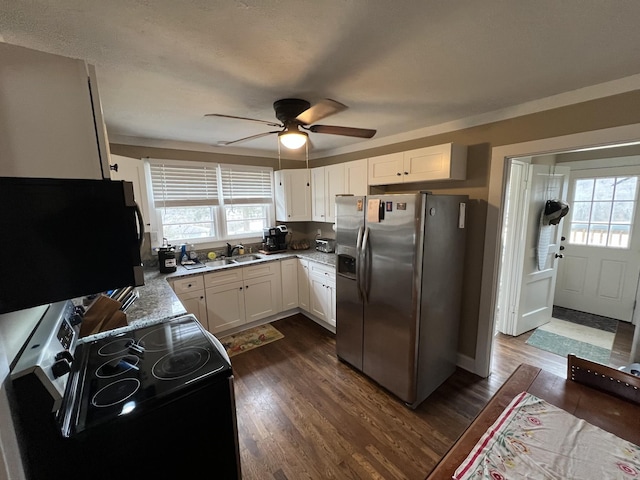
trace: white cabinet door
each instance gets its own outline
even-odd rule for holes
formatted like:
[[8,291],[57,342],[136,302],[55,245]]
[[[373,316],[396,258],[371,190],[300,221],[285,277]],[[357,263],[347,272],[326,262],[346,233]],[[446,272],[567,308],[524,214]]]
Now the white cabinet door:
[[276,171],[274,175],[275,180],[276,210],[276,219],[283,222],[296,221],[309,221],[312,219],[311,214],[311,194],[310,173],[308,169],[290,169]]
[[310,312],[318,318],[330,324],[335,326],[336,311],[335,302],[335,289],[336,281],[334,268],[317,262],[309,261],[310,288]]
[[298,259],[293,258],[280,261],[281,268],[282,288],[282,310],[284,311],[299,307],[298,267]]
[[404,182],[415,182],[437,180],[442,180],[465,179],[466,175],[466,146],[454,144],[450,144],[438,145],[404,152]]
[[336,291],[335,284],[327,284],[327,288],[328,316],[327,320],[330,325],[336,326]]
[[368,185],[379,185],[444,180],[461,180],[466,178],[466,166],[467,146],[450,143],[389,154],[368,159]]
[[140,206],[147,231],[151,226],[151,221],[149,213],[148,191],[147,190],[144,172],[144,164],[142,160],[116,155],[111,155],[111,165],[117,165],[117,171],[111,170],[111,180],[120,180],[132,182],[133,186],[136,203]]
[[344,164],[325,166],[325,190],[326,194],[325,205],[325,222],[335,223],[335,201],[336,195],[344,194],[347,193],[345,187],[345,176]]
[[310,289],[309,266],[309,261],[304,259],[298,259],[298,306],[305,311],[310,311]]
[[328,312],[329,312],[327,299],[328,297],[326,282],[323,276],[316,275],[310,275],[310,312],[318,318],[324,321],[328,321]]
[[326,222],[326,186],[325,167],[319,167],[311,169],[312,203],[312,220],[318,222]]
[[108,161],[109,153],[108,144],[99,139],[96,127],[101,133],[105,130],[101,115],[100,99],[97,94],[97,81],[92,94],[89,67],[84,61],[46,53],[0,42],[0,97],[2,101],[2,114],[0,118],[0,176],[98,179],[109,178]]
[[368,172],[367,159],[358,160],[344,163],[345,171],[344,169],[345,181],[345,193],[357,196],[364,196],[368,194],[368,188],[367,178]]
[[194,315],[205,329],[209,330],[208,322],[208,318],[206,306],[205,291],[202,290],[185,293],[177,295],[187,312]]
[[381,185],[403,183],[404,159],[403,152],[398,152],[368,159],[368,185]]
[[244,283],[241,281],[230,283],[212,287],[206,289],[206,304],[209,329],[210,333],[215,333],[230,329],[241,325],[245,323],[245,306]]
[[281,311],[281,295],[280,280],[279,276],[273,275],[256,278],[244,281],[245,309],[245,322],[248,323],[277,314]]

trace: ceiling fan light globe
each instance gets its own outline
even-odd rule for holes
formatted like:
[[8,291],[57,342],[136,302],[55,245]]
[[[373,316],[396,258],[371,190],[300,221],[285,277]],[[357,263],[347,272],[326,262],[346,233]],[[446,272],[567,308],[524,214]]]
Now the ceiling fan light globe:
[[308,135],[304,132],[296,132],[284,131],[279,134],[279,140],[284,147],[291,149],[297,149],[303,146],[307,141]]

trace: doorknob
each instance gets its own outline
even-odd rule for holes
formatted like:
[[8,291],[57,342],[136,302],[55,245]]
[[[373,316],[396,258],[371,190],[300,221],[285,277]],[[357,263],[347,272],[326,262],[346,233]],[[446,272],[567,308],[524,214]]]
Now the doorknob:
[[556,253],[555,256],[555,258],[564,258],[563,254],[560,254]]

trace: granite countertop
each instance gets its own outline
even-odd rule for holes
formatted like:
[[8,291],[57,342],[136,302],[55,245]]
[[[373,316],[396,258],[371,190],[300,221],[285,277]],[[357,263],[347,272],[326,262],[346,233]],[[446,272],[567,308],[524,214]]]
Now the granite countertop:
[[128,326],[82,338],[79,342],[88,342],[104,337],[114,335],[141,327],[155,324],[187,314],[182,304],[173,290],[169,282],[178,278],[206,274],[225,269],[254,265],[260,263],[281,260],[287,258],[303,258],[334,267],[336,263],[336,255],[332,253],[325,253],[313,250],[301,250],[269,255],[259,254],[260,259],[246,263],[233,264],[216,268],[206,267],[189,270],[181,266],[177,267],[176,272],[170,273],[161,273],[158,268],[145,268],[144,275],[145,284],[136,288],[140,297],[126,311]]

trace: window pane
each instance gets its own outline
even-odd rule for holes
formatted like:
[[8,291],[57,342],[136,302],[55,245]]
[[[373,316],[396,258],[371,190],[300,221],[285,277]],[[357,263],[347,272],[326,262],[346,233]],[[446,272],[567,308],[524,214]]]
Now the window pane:
[[589,229],[588,238],[588,244],[594,246],[606,246],[608,238],[608,225],[591,225]]
[[612,205],[612,202],[594,202],[593,207],[591,221],[599,223],[609,223]]
[[608,246],[612,247],[621,248],[629,248],[630,232],[630,225],[611,225]]
[[590,202],[576,202],[573,204],[572,221],[579,222],[588,222],[590,218],[591,204]]
[[636,196],[637,181],[637,177],[619,177],[617,180],[617,184],[616,188],[615,197],[616,200],[635,200]]
[[587,240],[588,224],[572,224],[571,226],[570,237],[569,241],[573,244],[586,244]]
[[571,224],[569,238],[570,243],[575,244],[615,248],[630,248],[633,222],[635,213],[638,184],[638,176],[622,176],[616,177],[581,179],[575,181],[573,203],[571,207]]
[[233,206],[226,206],[225,209],[227,232],[230,236],[262,235],[263,229],[268,227],[268,207],[264,205],[237,205]]
[[592,179],[581,179],[576,181],[574,196],[574,201],[591,201],[593,192],[594,180]]
[[614,202],[613,207],[612,217],[611,221],[616,223],[631,224],[632,220],[633,212],[633,202]]
[[615,182],[615,178],[600,178],[595,180],[596,181],[593,199],[596,200],[612,200],[614,191]]
[[163,227],[163,236],[167,238],[171,241],[182,240],[206,238],[211,238],[216,236],[215,224],[213,214],[213,207],[205,206],[200,207],[169,207],[160,209]]

